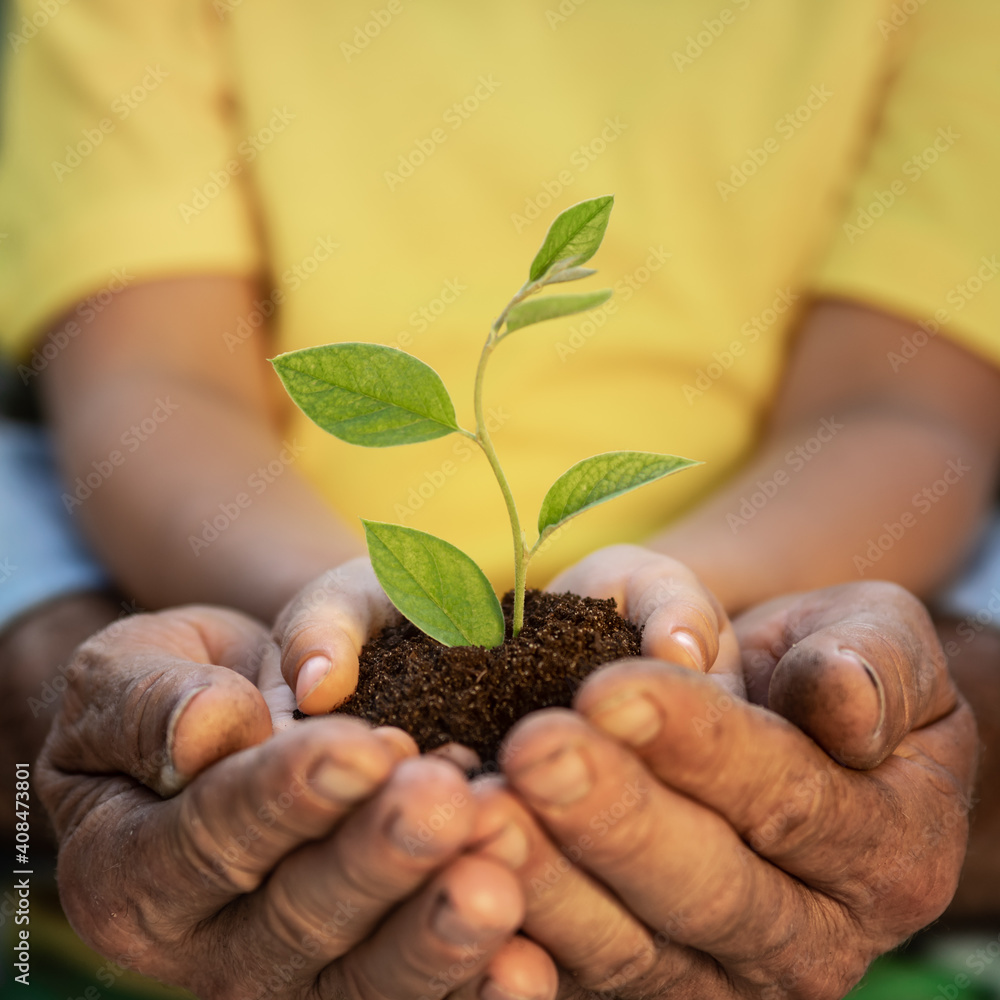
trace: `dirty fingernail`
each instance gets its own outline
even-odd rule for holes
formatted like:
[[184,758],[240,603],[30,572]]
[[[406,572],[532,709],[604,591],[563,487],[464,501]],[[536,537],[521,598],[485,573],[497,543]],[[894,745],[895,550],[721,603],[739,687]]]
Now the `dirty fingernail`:
[[312,655],[300,667],[296,682],[295,694],[297,703],[301,706],[303,702],[328,675],[332,667],[330,659],[322,655]]
[[190,779],[190,775],[184,774],[177,768],[183,764],[178,761],[178,751],[182,749],[179,744],[177,731],[182,718],[196,697],[212,685],[205,684],[197,687],[186,693],[175,706],[168,720],[166,734],[166,759],[162,763],[159,776],[162,794],[172,794],[180,790]]
[[640,747],[648,743],[658,735],[662,728],[663,720],[658,707],[644,694],[631,692],[606,699],[587,711],[586,716],[599,728],[633,747]]
[[324,761],[315,770],[309,779],[309,784],[322,796],[336,802],[353,802],[371,793],[375,784],[371,778],[352,768],[348,768],[331,761]]
[[873,687],[877,702],[877,715],[876,722],[872,730],[872,737],[874,738],[880,735],[885,723],[886,713],[886,695],[882,681],[877,672],[867,660],[854,650],[846,649],[840,649],[841,653],[858,662],[861,667],[865,672]]
[[707,657],[699,637],[692,631],[681,626],[670,631],[670,637],[684,652],[686,662],[681,665],[688,665],[699,671],[704,671],[707,666]]
[[401,809],[394,809],[386,821],[383,828],[385,834],[399,850],[404,851],[412,858],[432,858],[442,854],[449,849],[450,842],[446,836],[443,838],[436,835],[442,830],[445,824],[443,817],[440,813],[433,817],[431,823],[417,819],[408,815]]
[[471,945],[498,934],[501,928],[478,927],[457,911],[447,893],[442,893],[435,905],[430,922],[435,933],[444,940],[455,945]]
[[558,751],[514,775],[512,779],[517,787],[539,801],[553,805],[569,805],[584,797],[591,789],[593,781],[586,763],[577,751],[569,748]]

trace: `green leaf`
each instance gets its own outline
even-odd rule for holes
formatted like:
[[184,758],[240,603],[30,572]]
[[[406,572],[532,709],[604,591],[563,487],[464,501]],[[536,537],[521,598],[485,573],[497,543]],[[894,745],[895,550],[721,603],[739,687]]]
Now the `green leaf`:
[[559,271],[554,272],[546,279],[546,284],[549,284],[579,280],[590,276],[597,273],[596,269],[581,267],[569,267]]
[[454,407],[445,386],[436,372],[422,361],[400,350],[382,345],[348,342],[304,349],[279,355],[272,362],[288,393],[305,414],[326,431],[349,443],[372,447],[383,447],[431,440],[458,431]]
[[570,315],[591,309],[607,301],[613,294],[612,288],[586,293],[557,295],[523,301],[513,306],[508,312],[506,322],[506,333],[510,333],[523,327],[544,321]]
[[577,463],[555,481],[543,500],[539,516],[538,529],[540,535],[561,525],[574,516],[601,503],[671,474],[702,463],[675,456],[654,453],[622,451],[600,454]]
[[531,281],[537,281],[554,263],[572,257],[572,265],[584,264],[596,253],[603,239],[614,200],[614,196],[603,196],[575,204],[560,214],[551,225],[541,247],[531,265],[529,276]]
[[394,524],[363,520],[370,559],[377,578],[389,599],[405,617],[427,634],[448,646],[471,645],[491,648],[501,644],[505,636],[505,624],[500,604],[487,578],[473,560],[453,545],[428,533]]

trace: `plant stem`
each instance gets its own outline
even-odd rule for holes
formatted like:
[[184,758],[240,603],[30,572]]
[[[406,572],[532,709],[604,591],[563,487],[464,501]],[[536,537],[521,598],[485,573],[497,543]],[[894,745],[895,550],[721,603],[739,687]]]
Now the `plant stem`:
[[474,404],[476,423],[476,440],[488,460],[501,489],[511,524],[514,548],[514,569],[515,591],[512,624],[512,636],[517,637],[523,624],[526,572],[527,565],[525,541],[514,499],[507,479],[500,463],[488,431],[484,414],[482,392],[486,364],[498,341],[496,334],[497,324],[495,324],[483,349],[477,370],[474,393]]
[[511,525],[514,549],[514,602],[512,618],[512,636],[517,637],[523,624],[527,564],[535,550],[529,552],[513,496],[508,481],[500,463],[488,431],[483,409],[483,385],[486,366],[492,352],[506,334],[500,335],[500,331],[512,307],[547,284],[547,277],[543,276],[534,282],[526,282],[511,299],[499,316],[493,323],[479,360],[474,387],[474,407],[476,422],[476,433],[473,438],[479,445],[488,460],[501,489]]

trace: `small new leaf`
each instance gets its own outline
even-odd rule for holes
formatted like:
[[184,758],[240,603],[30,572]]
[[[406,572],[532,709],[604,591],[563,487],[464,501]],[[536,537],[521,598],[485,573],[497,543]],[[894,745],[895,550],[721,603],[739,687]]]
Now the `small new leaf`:
[[529,325],[589,310],[607,301],[613,294],[613,289],[603,289],[598,291],[575,294],[556,295],[535,299],[528,299],[511,307],[507,315],[506,324],[506,334]]
[[445,386],[436,372],[422,361],[400,350],[382,345],[348,342],[304,349],[279,355],[272,363],[291,397],[304,413],[324,430],[349,443],[372,447],[384,447],[432,440],[458,430],[454,407]]
[[471,645],[492,648],[504,642],[505,624],[501,606],[488,580],[474,561],[455,546],[428,533],[394,524],[363,520],[370,559],[378,581],[390,600],[405,617],[427,634],[448,646]]
[[545,283],[549,284],[579,280],[590,276],[597,273],[596,269],[581,267],[568,267],[566,269],[552,273],[547,279]]
[[575,204],[560,214],[551,225],[541,247],[531,265],[529,275],[531,281],[538,281],[554,263],[571,257],[573,266],[584,264],[596,253],[602,242],[614,200],[614,196],[603,196]]
[[599,454],[577,463],[555,481],[543,500],[539,516],[538,527],[540,536],[554,529],[578,514],[601,503],[676,472],[702,463],[675,456],[653,453],[624,451]]

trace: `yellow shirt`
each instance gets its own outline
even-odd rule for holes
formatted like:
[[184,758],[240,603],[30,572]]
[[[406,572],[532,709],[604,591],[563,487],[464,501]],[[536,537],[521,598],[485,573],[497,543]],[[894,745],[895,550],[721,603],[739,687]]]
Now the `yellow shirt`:
[[[441,372],[464,426],[470,426],[473,371],[488,324],[520,283],[552,217],[572,202],[610,192],[618,197],[605,244],[593,262],[602,272],[583,287],[614,286],[613,307],[518,332],[496,354],[485,386],[496,445],[528,526],[548,485],[571,464],[592,453],[619,448],[674,452],[707,464],[587,514],[563,531],[532,568],[537,581],[602,543],[642,539],[728,474],[748,453],[779,378],[792,326],[811,295],[845,295],[921,320],[1000,364],[1000,194],[1000,80],[996,60],[1000,7],[995,0],[840,0],[687,0],[677,3],[523,0],[493,5],[425,0],[278,1],[96,0],[40,6],[27,0],[9,6],[0,199],[0,336],[32,378],[59,344],[35,339],[53,317],[83,298],[76,336],[122,284],[190,272],[262,274],[265,288],[255,312],[218,333],[234,351],[248,350],[247,331],[273,313],[278,351],[337,340],[370,340],[408,349]],[[498,585],[511,580],[510,538],[499,491],[482,457],[458,436],[386,451],[337,443],[300,417],[286,432],[302,449],[299,465],[342,515],[400,522],[440,534],[477,558]],[[928,335],[918,329],[900,358]]]

